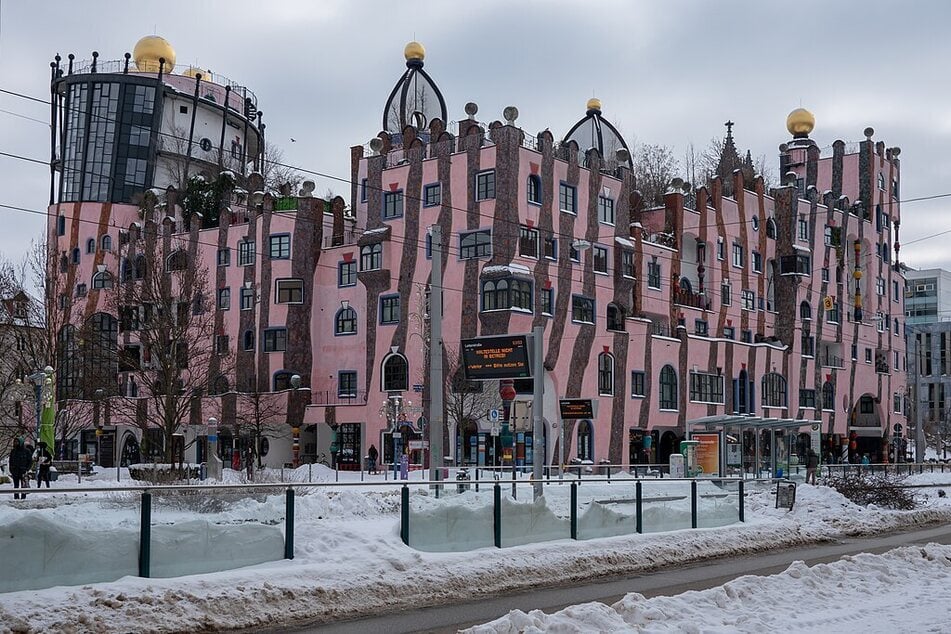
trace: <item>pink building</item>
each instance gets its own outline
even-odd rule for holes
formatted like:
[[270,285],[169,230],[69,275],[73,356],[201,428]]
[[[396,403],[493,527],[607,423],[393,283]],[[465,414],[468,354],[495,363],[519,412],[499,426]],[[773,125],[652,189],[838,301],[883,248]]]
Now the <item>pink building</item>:
[[[142,83],[155,89],[152,136],[185,138],[187,149],[153,142],[143,154],[143,180],[93,191],[103,163],[132,171],[120,147],[109,155],[90,140],[94,127],[76,131],[74,102],[64,103],[57,162],[63,175],[49,211],[68,286],[80,298],[81,316],[114,339],[116,362],[94,373],[107,379],[109,409],[136,406],[140,426],[99,421],[121,447],[140,441],[150,413],[129,385],[147,361],[133,323],[101,306],[102,274],[112,275],[110,288],[136,283],[136,268],[118,245],[134,244],[144,223],[154,222],[172,256],[180,250],[182,266],[204,268],[212,281],[215,350],[234,361],[225,372],[211,370],[180,435],[201,460],[205,418],[216,415],[227,448],[254,444],[270,464],[313,459],[333,454],[342,468],[357,469],[372,444],[387,463],[407,451],[416,462],[428,412],[429,285],[432,271],[430,226],[442,228],[445,366],[455,368],[461,339],[528,331],[544,325],[546,463],[557,463],[563,437],[566,457],[623,464],[665,462],[694,421],[722,415],[781,420],[794,432],[820,425],[823,446],[838,457],[865,453],[887,461],[895,423],[904,424],[905,356],[901,322],[903,279],[897,269],[899,150],[873,141],[871,128],[854,148],[836,140],[828,157],[809,136],[815,121],[806,110],[793,111],[786,122],[793,138],[779,147],[783,184],[770,191],[737,154],[730,131],[719,174],[695,190],[675,179],[659,207],[641,199],[626,143],[592,98],[583,117],[559,139],[547,131],[531,136],[516,126],[517,111],[507,108],[504,122],[481,123],[475,104],[466,104],[467,119],[451,124],[443,97],[423,66],[424,48],[413,42],[406,47],[406,69],[384,105],[383,130],[366,146],[351,147],[351,201],[314,199],[307,183],[298,195],[268,192],[253,170],[264,128],[249,113],[200,96],[205,81],[153,73],[74,73],[54,76],[54,86],[87,87],[90,112],[104,112],[101,84],[118,83],[120,104]],[[491,431],[498,385],[486,384],[478,408],[447,416],[446,454],[468,464],[497,464],[503,449]],[[216,211],[196,218],[181,191],[158,191],[144,213],[141,192],[176,184],[156,175],[164,161],[170,174],[204,173],[209,183],[223,167],[231,167],[238,185],[223,187]],[[518,383],[513,411],[516,461],[531,462],[531,386]],[[248,394],[267,394],[281,409],[265,435],[247,431]],[[191,105],[218,135],[176,134],[167,114]],[[597,407],[591,420],[559,421],[557,402],[562,398],[593,398]],[[79,374],[65,357],[57,371],[64,391]],[[456,375],[446,389],[455,394],[474,388]],[[59,395],[86,401],[89,388]],[[808,446],[808,435],[796,439],[799,452]]]

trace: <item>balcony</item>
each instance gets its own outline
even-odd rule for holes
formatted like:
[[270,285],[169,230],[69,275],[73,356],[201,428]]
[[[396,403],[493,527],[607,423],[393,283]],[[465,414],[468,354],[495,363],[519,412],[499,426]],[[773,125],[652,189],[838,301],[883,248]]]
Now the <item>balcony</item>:
[[368,396],[366,391],[360,390],[343,393],[335,389],[333,390],[311,390],[311,404],[321,406],[345,406],[350,405],[357,406],[361,406],[366,404]]
[[678,305],[704,310],[711,310],[712,301],[706,295],[685,290],[679,288],[675,288],[673,293],[674,297],[674,303]]
[[845,365],[842,358],[830,353],[830,351],[826,349],[821,356],[821,365],[822,367],[838,369],[844,369]]

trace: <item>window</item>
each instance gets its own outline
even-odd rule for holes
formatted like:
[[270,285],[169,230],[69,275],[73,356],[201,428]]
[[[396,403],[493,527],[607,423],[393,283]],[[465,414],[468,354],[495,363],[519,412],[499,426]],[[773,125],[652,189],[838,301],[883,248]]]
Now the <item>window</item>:
[[527,180],[527,199],[529,203],[538,205],[542,204],[541,191],[541,181],[539,177],[535,175],[530,175]]
[[816,391],[813,389],[809,389],[801,388],[799,391],[799,406],[802,408],[807,408],[814,409],[816,406]]
[[59,215],[57,219],[57,235],[61,236],[65,235],[66,229],[66,219],[64,215]]
[[877,176],[877,181],[879,190],[884,191],[886,190],[886,180],[884,174],[880,173]]
[[646,380],[646,376],[644,371],[632,371],[631,376],[631,394],[632,398],[643,398],[646,394],[645,386]]
[[368,179],[364,178],[361,180],[360,193],[360,202],[367,202],[368,198],[367,187],[368,183]]
[[169,272],[174,271],[181,271],[187,269],[187,255],[185,251],[180,249],[175,251],[166,258],[165,265],[165,270]]
[[598,383],[599,395],[606,396],[612,396],[614,393],[614,358],[611,354],[603,352],[599,354],[598,365]]
[[773,239],[777,239],[777,229],[775,221],[773,218],[768,218],[766,224],[766,234],[768,238]]
[[897,392],[893,394],[893,413],[902,413],[903,409],[902,408],[902,394]]
[[543,242],[544,256],[549,259],[556,260],[557,258],[557,239],[552,237],[546,237]]
[[701,319],[695,319],[695,334],[701,336],[708,336],[708,321]]
[[293,389],[293,384],[292,377],[296,375],[292,372],[285,370],[281,370],[273,374],[273,389],[275,392]]
[[596,273],[608,274],[608,249],[602,246],[595,245],[593,248],[593,268]]
[[755,292],[746,288],[741,291],[741,308],[744,310],[755,310]]
[[87,254],[94,254],[96,250],[96,241],[94,238],[90,238],[87,240],[86,251]]
[[872,349],[870,348],[865,348],[865,362],[869,364],[873,363],[872,362]]
[[246,240],[238,243],[238,266],[248,266],[254,264],[255,256],[255,242]]
[[572,262],[579,263],[581,260],[581,252],[575,247],[574,240],[569,245],[569,258]]
[[753,250],[752,255],[752,266],[754,272],[762,272],[763,269],[762,256],[759,252]]
[[215,335],[215,350],[216,354],[220,355],[224,355],[228,354],[229,350],[229,335]]
[[519,231],[519,255],[526,257],[538,258],[538,230],[522,226]]
[[217,266],[230,266],[231,256],[231,248],[223,248],[217,250]]
[[283,234],[281,235],[273,235],[269,237],[269,257],[272,259],[290,259],[290,234]]
[[832,308],[827,311],[827,321],[831,323],[837,323],[840,321],[839,310],[839,306],[838,302],[834,302]]
[[722,237],[718,237],[716,245],[716,256],[718,260],[723,260],[725,257],[725,246],[724,241]]
[[677,399],[677,377],[676,372],[673,367],[669,365],[665,365],[662,369],[660,374],[659,389],[660,393],[659,408],[662,410],[678,410]]
[[625,249],[620,249],[620,266],[622,277],[633,279],[635,277],[634,254],[632,251]]
[[614,200],[604,196],[599,196],[597,209],[598,213],[598,221],[605,224],[615,225],[615,215]]
[[360,268],[362,271],[377,270],[382,269],[382,244],[377,243],[361,247],[361,264]]
[[800,305],[800,318],[803,320],[811,320],[811,306],[807,301],[803,301]]
[[489,199],[494,199],[496,196],[496,179],[495,170],[488,170],[476,174],[476,201],[481,201]]
[[798,240],[803,241],[809,241],[809,222],[806,217],[800,216],[797,222],[797,234]]
[[786,407],[787,397],[786,379],[778,373],[772,372],[764,375],[762,379],[762,403],[764,407]]
[[822,268],[821,271],[821,281],[827,283],[829,282],[830,277],[828,268]]
[[532,282],[528,280],[522,280],[515,278],[505,278],[494,280],[487,280],[482,283],[482,311],[515,309],[532,310]]
[[583,323],[594,323],[595,308],[593,299],[577,295],[572,295],[572,321]]
[[460,259],[469,259],[483,257],[490,257],[492,253],[491,234],[490,230],[479,230],[460,235]]
[[553,314],[553,288],[543,288],[540,293],[541,311],[544,314],[549,316]]
[[357,371],[347,370],[338,372],[338,387],[337,394],[338,398],[357,398]]
[[751,224],[753,231],[758,231],[759,225],[760,224],[759,217],[755,215],[751,217]]
[[101,237],[100,244],[102,251],[111,251],[112,247],[112,239],[110,235],[106,234]]
[[884,277],[878,276],[876,282],[876,291],[879,296],[884,296],[886,293],[886,283]]
[[76,285],[76,297],[82,297],[86,296],[87,292],[87,286],[84,282]]
[[92,280],[92,289],[108,289],[113,287],[113,276],[107,271],[100,271],[93,275]]
[[655,255],[650,262],[648,262],[648,288],[661,289],[661,267]]
[[834,403],[835,391],[834,384],[830,381],[825,381],[822,386],[822,409],[828,411],[833,411],[835,407]]
[[752,343],[752,331],[747,329],[741,331],[741,342],[746,343]]
[[255,293],[253,288],[243,288],[240,289],[240,310],[249,310],[253,309],[255,302]]
[[851,360],[853,361],[857,361],[858,357],[858,345],[853,343],[851,346]]
[[383,360],[382,377],[383,382],[382,389],[385,392],[398,391],[405,391],[409,389],[408,380],[409,373],[407,359],[402,354],[390,354]]
[[441,185],[437,183],[436,184],[432,184],[424,186],[424,192],[423,201],[424,207],[431,207],[441,205]]
[[265,330],[264,335],[264,352],[281,352],[286,350],[287,346],[287,332],[286,328],[275,328]]
[[336,313],[335,320],[335,335],[349,335],[356,334],[357,330],[357,318],[356,311],[352,308],[342,308]]
[[623,308],[613,302],[608,304],[607,309],[607,329],[614,331],[625,331],[625,320]]
[[742,245],[738,243],[733,244],[732,258],[732,262],[733,266],[741,268],[745,266],[745,253],[744,249]]
[[731,326],[724,326],[722,335],[724,339],[735,340],[735,328]]
[[231,300],[230,288],[222,288],[218,289],[217,296],[217,308],[221,310],[226,310],[230,309],[230,298]]
[[383,199],[383,219],[391,219],[403,216],[403,191],[390,192],[384,192]]
[[81,252],[79,248],[73,248],[71,255],[71,260],[73,264],[79,264],[81,256]]
[[815,347],[815,338],[807,333],[803,333],[801,337],[801,341],[802,355],[808,357],[814,357]]
[[243,343],[243,349],[246,351],[253,351],[255,346],[255,335],[253,330],[246,330],[244,334]]
[[732,287],[728,282],[721,284],[721,301],[722,305],[726,306],[730,306],[732,302]]
[[303,304],[304,284],[302,279],[278,279],[276,282],[276,303],[281,304]]
[[344,287],[355,286],[357,282],[357,266],[356,261],[350,260],[352,261],[343,261],[338,263],[338,287]]
[[724,383],[722,375],[696,372],[690,372],[690,400],[695,402],[724,404]]
[[400,295],[390,295],[381,297],[380,302],[380,324],[397,324],[400,320]]
[[574,214],[577,213],[576,187],[564,183],[560,183],[559,188],[559,207],[561,211]]

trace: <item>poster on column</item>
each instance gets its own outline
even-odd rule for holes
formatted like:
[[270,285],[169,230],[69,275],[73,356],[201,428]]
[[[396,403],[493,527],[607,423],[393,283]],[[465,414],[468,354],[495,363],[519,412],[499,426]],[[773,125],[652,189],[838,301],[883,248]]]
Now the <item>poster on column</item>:
[[696,453],[697,465],[700,470],[700,475],[707,476],[716,475],[720,475],[720,434],[716,432],[691,433],[690,439],[700,442],[696,447]]

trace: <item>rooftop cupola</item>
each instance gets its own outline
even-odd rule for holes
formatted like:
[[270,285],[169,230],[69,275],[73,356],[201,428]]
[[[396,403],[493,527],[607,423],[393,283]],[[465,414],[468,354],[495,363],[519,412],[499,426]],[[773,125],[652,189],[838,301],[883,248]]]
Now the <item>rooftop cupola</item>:
[[401,134],[405,126],[413,126],[420,130],[426,128],[435,117],[447,122],[447,111],[444,98],[433,80],[423,69],[426,49],[418,42],[413,41],[407,44],[404,49],[407,69],[397,82],[387,100],[383,115],[383,130],[391,134]]

